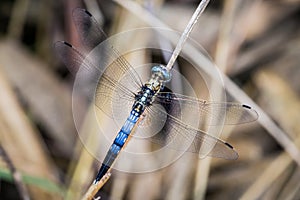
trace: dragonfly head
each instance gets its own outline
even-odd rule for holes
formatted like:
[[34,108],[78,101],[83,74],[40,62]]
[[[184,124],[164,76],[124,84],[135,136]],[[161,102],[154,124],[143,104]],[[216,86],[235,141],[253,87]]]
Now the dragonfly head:
[[151,70],[152,76],[152,78],[154,78],[158,81],[163,83],[167,82],[171,80],[171,75],[170,71],[165,68],[165,66],[161,65],[156,65],[154,66],[153,66]]
[[155,65],[157,66],[153,66],[151,71],[152,73],[150,80],[145,84],[145,85],[156,93],[161,89],[166,82],[170,81],[171,77],[171,73],[162,65]]

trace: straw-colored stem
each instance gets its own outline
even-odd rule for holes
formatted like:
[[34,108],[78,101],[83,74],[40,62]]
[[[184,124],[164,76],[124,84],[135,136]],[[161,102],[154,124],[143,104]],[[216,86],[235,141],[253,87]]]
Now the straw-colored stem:
[[96,182],[91,185],[86,193],[82,199],[83,200],[90,200],[94,199],[94,197],[99,190],[103,187],[106,182],[107,182],[111,175],[111,173],[106,173],[102,178],[100,181]]

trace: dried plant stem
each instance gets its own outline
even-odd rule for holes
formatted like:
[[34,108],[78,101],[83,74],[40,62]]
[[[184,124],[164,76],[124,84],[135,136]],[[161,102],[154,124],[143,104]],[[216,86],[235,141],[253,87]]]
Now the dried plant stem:
[[[79,157],[74,167],[70,167],[70,173],[72,174],[72,178],[69,185],[65,198],[67,200],[76,199],[80,199],[82,196],[82,189],[91,184],[86,182],[92,179],[92,175],[91,170],[95,158],[91,154],[86,148],[82,148],[80,144],[81,149],[80,150]],[[96,152],[98,148],[98,129],[96,125],[97,123],[93,115],[93,106],[90,106],[87,112],[79,134],[83,135],[83,131],[86,134],[87,138],[85,138],[87,144],[92,152]]]
[[[266,106],[273,107],[268,110],[273,110],[272,115],[280,124],[284,129],[288,131],[292,138],[292,135],[296,136],[295,142],[298,147],[300,146],[300,139],[298,121],[299,123],[299,115],[298,113],[300,106],[299,98],[290,88],[279,76],[272,72],[267,70],[260,70],[256,75],[256,83],[258,87],[263,94],[263,98],[269,100],[273,99],[272,105]],[[243,195],[241,199],[258,199],[287,169],[292,163],[292,160],[285,151],[277,157],[268,167],[262,174],[248,189]],[[287,119],[287,114],[292,117]],[[281,105],[286,105],[286,106],[281,108]],[[277,109],[273,109],[274,106]]]
[[92,184],[89,188],[85,195],[84,196],[82,200],[90,200],[94,199],[94,197],[98,191],[102,188],[105,183],[107,182],[111,175],[111,173],[106,173],[108,174],[105,174],[101,180]]
[[[229,58],[230,50],[230,41],[231,43],[230,33],[232,29],[235,13],[236,8],[239,1],[231,0],[227,0],[223,9],[221,25],[219,33],[215,57],[217,65],[222,72],[225,72],[227,67],[227,62]],[[205,193],[207,186],[208,178],[210,171],[211,158],[206,158],[206,159],[198,161],[198,165],[197,170],[195,182],[194,193],[194,199],[205,199]],[[215,92],[220,95],[218,98],[222,99],[222,88],[219,87],[217,83],[213,82],[211,86],[214,90],[220,92]],[[229,135],[228,134],[224,136],[226,139]],[[232,131],[228,131],[229,134]],[[230,128],[233,129],[233,127]]]
[[[263,173],[263,175],[258,178],[247,190],[239,199],[245,200],[252,199],[259,199],[259,198],[270,186],[286,169],[292,162],[292,161],[286,152],[284,152],[273,161],[269,166]],[[300,138],[298,138],[297,140],[298,144],[300,142]]]
[[199,4],[196,10],[192,16],[181,36],[176,46],[168,63],[166,67],[167,70],[171,70],[172,69],[175,62],[183,47],[193,28],[197,22],[201,14],[202,14],[209,2],[209,0],[202,0]]
[[[11,63],[16,64],[21,61],[17,50],[15,53],[11,55],[8,53],[0,53],[2,56],[0,60],[3,61],[5,57],[14,57],[13,62],[11,58],[9,63],[0,63],[0,86],[1,90],[0,107],[0,121],[1,133],[0,131],[1,144],[5,149],[10,158],[14,164],[21,171],[30,176],[47,178],[56,182],[56,169],[46,153],[41,139],[36,130],[32,125],[19,104],[14,93],[6,79],[3,72],[3,65],[7,64],[9,67]],[[42,190],[28,184],[28,187],[32,196],[40,197],[40,199],[44,198],[51,199],[57,199],[58,195],[53,193],[47,194]],[[24,61],[23,63],[18,66],[24,65]],[[27,160],[27,164],[23,163]]]
[[213,158],[209,157],[205,157],[207,158],[200,160],[199,158],[196,172],[195,185],[193,189],[194,190],[193,197],[194,195],[194,199],[200,200],[205,199],[205,192],[207,188],[208,178],[210,170],[211,159]]
[[278,143],[282,146],[297,163],[300,167],[300,154],[299,150],[295,144],[286,134],[283,130],[279,128],[271,118],[266,114],[262,108],[261,108],[249,97],[231,80],[226,76],[224,75],[223,77],[228,90],[232,96],[241,101],[249,103],[259,114],[259,117],[258,122],[268,131],[270,135],[274,137]]
[[[209,2],[209,0],[202,0],[195,11],[190,20],[179,40],[180,41],[176,41],[176,46],[168,63],[166,67],[168,69],[166,70],[171,70],[174,64],[184,45],[190,33],[197,22],[199,18],[205,9]],[[137,4],[131,1],[125,0],[114,0],[125,8],[131,11],[138,16],[143,16],[143,20],[147,22],[149,24],[153,24],[164,27],[168,27],[158,19],[153,16],[150,12],[144,9],[143,9]]]
[[226,0],[225,3],[221,19],[221,25],[218,38],[216,49],[215,61],[217,65],[220,69],[222,71],[225,73],[230,55],[230,49],[231,37],[230,37],[234,22],[234,20],[238,5],[240,1],[232,0]]

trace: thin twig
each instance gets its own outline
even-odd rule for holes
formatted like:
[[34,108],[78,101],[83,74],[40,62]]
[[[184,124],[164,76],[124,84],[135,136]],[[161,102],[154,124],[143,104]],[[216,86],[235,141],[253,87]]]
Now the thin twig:
[[[287,168],[292,164],[292,160],[291,159],[286,152],[282,152],[274,161],[273,160],[266,170],[264,170],[262,175],[253,183],[239,199],[245,200],[252,199],[259,199],[259,198],[279,177],[283,173],[284,173]],[[300,142],[300,137],[296,139],[296,141],[299,145]]]
[[171,70],[177,58],[183,47],[193,28],[197,22],[201,14],[202,14],[209,2],[209,0],[202,0],[199,4],[196,10],[192,16],[181,36],[176,46],[168,63],[166,67],[167,70]]
[[[166,67],[167,70],[171,70],[174,64],[186,41],[189,36],[190,33],[209,2],[209,0],[202,0],[194,13],[191,18],[189,22],[179,40],[176,44],[175,50],[174,50],[170,59]],[[151,25],[152,24],[156,26],[167,27],[169,27],[166,25],[154,16],[151,13],[144,9],[140,6],[132,1],[126,0],[115,0],[116,2],[125,8],[133,13],[138,16],[142,16],[142,19],[146,22]]]
[[222,14],[221,20],[221,24],[217,43],[215,57],[215,61],[217,65],[222,72],[226,73],[227,66],[229,57],[230,57],[231,37],[230,37],[234,22],[234,17],[235,19],[237,9],[238,7],[239,1],[233,0],[226,0],[225,3]]
[[[288,133],[293,137],[295,142],[298,147],[300,146],[300,137],[299,133],[300,129],[298,125],[299,119],[300,118],[298,113],[300,106],[299,100],[298,96],[294,92],[277,74],[271,71],[267,70],[260,70],[255,76],[255,82],[260,91],[264,94],[262,98],[270,100],[270,99],[274,99],[271,106],[273,111],[271,114]],[[284,152],[279,155],[262,173],[262,174],[245,192],[240,199],[256,199],[260,198],[275,181],[279,179],[284,172],[286,172],[288,167],[293,163],[291,158]],[[286,105],[286,106],[281,108],[281,105]],[[286,119],[288,114],[289,118]]]
[[[95,182],[90,186],[88,190],[84,196],[82,200],[90,200],[94,199],[94,197],[97,193],[103,186],[108,180],[110,178],[111,174],[112,173],[106,173],[102,178],[100,181],[96,182]],[[97,199],[99,199],[98,197]]]
[[[232,29],[233,21],[237,4],[238,1],[234,0],[226,0],[221,18],[222,19],[218,39],[216,51],[215,58],[217,65],[222,72],[225,72],[228,59],[229,59],[230,42],[230,33]],[[196,176],[194,190],[194,199],[205,199],[205,190],[207,189],[208,179],[210,171],[211,158],[207,157],[206,159],[198,161],[197,171]],[[213,88],[216,94],[220,94],[218,98],[222,99],[222,88],[219,87],[218,83],[213,82],[210,87]],[[226,139],[226,136],[223,135],[223,139]],[[232,125],[231,129],[235,128]]]

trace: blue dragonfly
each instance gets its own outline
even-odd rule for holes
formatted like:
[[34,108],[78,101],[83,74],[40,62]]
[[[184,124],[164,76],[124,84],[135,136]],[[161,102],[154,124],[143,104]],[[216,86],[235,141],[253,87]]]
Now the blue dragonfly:
[[[107,37],[94,18],[88,11],[78,8],[73,11],[73,19],[82,43],[82,51],[77,49],[69,43],[62,41],[56,42],[55,47],[61,59],[70,70],[75,73],[78,68],[82,67],[88,71],[94,71],[97,76],[101,76],[98,82],[95,94],[95,102],[96,106],[110,117],[114,118],[112,107],[121,102],[126,102],[131,108],[127,118],[117,134],[110,147],[94,181],[96,184],[109,171],[118,156],[133,133],[134,128],[141,124],[140,122],[142,118],[148,118],[149,123],[154,122],[160,122],[161,126],[160,131],[147,139],[157,144],[181,151],[186,151],[196,153],[202,155],[230,159],[237,159],[238,155],[231,145],[209,134],[195,126],[195,121],[202,123],[210,122],[209,126],[229,125],[240,124],[254,121],[258,118],[258,114],[250,106],[238,103],[228,102],[210,102],[186,95],[176,93],[166,86],[171,79],[171,71],[167,70],[165,66],[160,64],[152,66],[151,71],[151,75],[147,80],[143,82],[139,74],[121,54],[113,46],[108,45],[98,54],[90,56],[89,54],[93,49],[106,40]],[[108,67],[104,68],[101,62],[105,62],[108,58],[114,60]],[[185,120],[184,115],[197,116],[191,119]],[[202,149],[210,149],[202,153]],[[117,112],[124,112],[120,108]],[[221,117],[221,113],[227,113]]]

